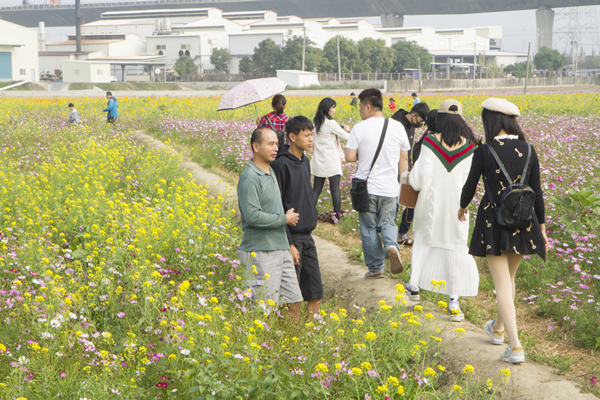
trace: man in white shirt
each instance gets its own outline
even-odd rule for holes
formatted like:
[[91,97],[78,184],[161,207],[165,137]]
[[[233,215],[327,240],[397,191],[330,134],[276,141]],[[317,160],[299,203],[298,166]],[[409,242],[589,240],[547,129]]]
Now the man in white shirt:
[[381,151],[371,171],[370,169],[383,129],[385,120],[382,113],[383,99],[380,90],[372,88],[362,91],[359,95],[359,109],[362,121],[352,129],[345,151],[346,162],[359,162],[355,177],[368,180],[369,212],[359,212],[359,220],[364,258],[369,271],[365,274],[365,278],[375,279],[384,277],[384,259],[389,257],[391,272],[395,274],[403,271],[397,241],[397,228],[395,220],[399,190],[399,177],[404,171],[408,171],[408,153],[411,148],[404,127],[399,122],[390,119]]

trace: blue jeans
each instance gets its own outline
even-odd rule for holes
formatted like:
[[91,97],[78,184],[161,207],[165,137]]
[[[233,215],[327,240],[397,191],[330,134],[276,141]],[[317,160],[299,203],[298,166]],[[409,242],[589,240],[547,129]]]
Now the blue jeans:
[[384,260],[387,256],[387,250],[392,246],[399,248],[397,241],[398,228],[395,222],[397,207],[397,197],[385,197],[373,195],[369,195],[370,200],[368,212],[359,212],[359,221],[363,252],[365,263],[371,272],[376,273],[384,271]]

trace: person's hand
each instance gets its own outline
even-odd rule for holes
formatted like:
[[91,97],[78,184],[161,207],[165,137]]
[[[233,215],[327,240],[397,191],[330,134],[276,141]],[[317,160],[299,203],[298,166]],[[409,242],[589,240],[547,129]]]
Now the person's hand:
[[468,221],[467,220],[466,216],[468,212],[467,208],[460,208],[458,211],[458,217],[459,221],[464,222]]
[[257,127],[259,127],[261,118],[259,117],[257,117],[256,122]]
[[299,218],[299,214],[295,212],[293,207],[286,212],[287,225],[294,226],[296,226],[298,222]]
[[343,129],[347,132],[350,132],[351,128],[347,125],[343,125]]
[[550,248],[550,246],[548,238],[546,233],[545,224],[540,224],[541,231],[543,238],[545,246],[545,249],[547,252]]
[[294,264],[295,265],[299,265],[300,263],[300,256],[299,252],[295,246],[294,245],[290,245],[290,249]]

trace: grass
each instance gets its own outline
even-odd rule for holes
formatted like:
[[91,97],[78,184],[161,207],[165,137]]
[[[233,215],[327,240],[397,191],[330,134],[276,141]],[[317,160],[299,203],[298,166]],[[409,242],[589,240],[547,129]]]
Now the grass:
[[71,90],[92,90],[94,86],[94,84],[90,83],[70,83],[68,89]]
[[125,91],[129,90],[136,91],[142,91],[165,90],[182,90],[180,86],[175,83],[147,82],[116,82],[112,83],[99,83],[95,85],[103,90],[112,91]]

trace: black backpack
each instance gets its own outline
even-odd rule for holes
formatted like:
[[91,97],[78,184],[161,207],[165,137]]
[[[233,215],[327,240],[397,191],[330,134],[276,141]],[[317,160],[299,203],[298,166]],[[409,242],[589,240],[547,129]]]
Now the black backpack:
[[275,129],[272,124],[272,123],[267,115],[264,116],[267,120],[271,129],[275,132],[278,138],[278,146],[281,147],[286,144],[286,135],[284,131]]
[[492,193],[484,178],[484,182],[492,207],[496,214],[496,221],[500,226],[511,229],[520,229],[529,227],[532,222],[536,194],[526,182],[528,181],[529,165],[531,154],[531,145],[528,143],[528,151],[527,160],[519,183],[514,183],[494,149],[487,142],[485,145],[493,156],[510,185],[502,193],[499,206],[495,202]]

